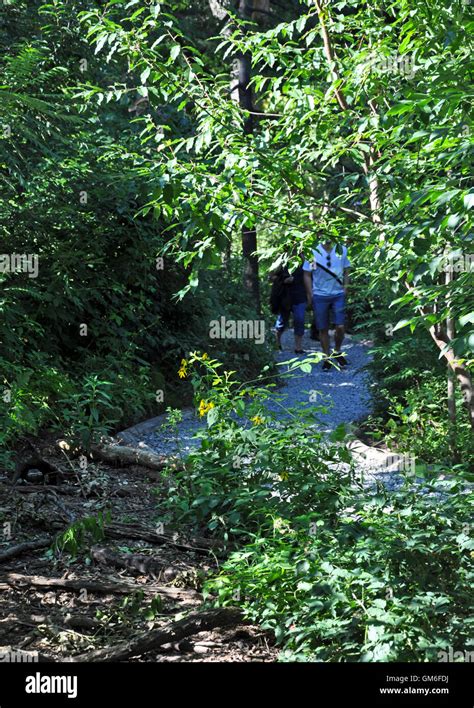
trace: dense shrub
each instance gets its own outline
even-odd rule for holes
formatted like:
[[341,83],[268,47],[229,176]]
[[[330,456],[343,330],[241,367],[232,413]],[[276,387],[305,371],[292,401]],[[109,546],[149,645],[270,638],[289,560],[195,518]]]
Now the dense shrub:
[[[197,353],[183,364],[185,374],[192,379],[196,405],[207,422],[199,448],[188,459],[184,471],[169,473],[169,495],[159,508],[160,517],[179,525],[185,522],[222,540],[232,552],[207,587],[208,601],[224,605],[240,605],[248,618],[274,631],[284,659],[331,661],[436,661],[445,648],[468,649],[471,631],[469,624],[469,589],[472,582],[474,544],[469,534],[473,503],[461,474],[456,480],[447,469],[438,469],[434,475],[407,475],[405,486],[393,493],[380,486],[367,488],[351,467],[342,429],[325,439],[314,427],[314,412],[294,411],[289,418],[271,416],[264,404],[269,395],[265,376],[252,386],[242,384],[216,361]],[[294,368],[307,367],[310,362],[296,361]]]

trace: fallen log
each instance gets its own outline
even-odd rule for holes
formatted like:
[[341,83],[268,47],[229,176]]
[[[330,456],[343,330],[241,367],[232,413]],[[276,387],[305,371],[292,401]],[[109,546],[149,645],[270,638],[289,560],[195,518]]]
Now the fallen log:
[[0,552],[0,563],[11,558],[16,557],[28,551],[46,547],[50,545],[53,541],[53,537],[47,537],[31,541],[26,541]]
[[124,661],[134,656],[143,655],[160,647],[164,644],[176,642],[203,631],[208,631],[218,627],[225,627],[237,624],[244,620],[241,611],[236,608],[221,608],[208,610],[194,613],[183,619],[168,624],[161,628],[143,633],[130,641],[121,643],[114,646],[85,653],[64,659],[69,662],[90,662],[101,661],[105,662]]
[[[3,491],[12,491],[23,494],[36,493],[53,493],[60,495],[80,497],[81,490],[70,485],[49,486],[41,485],[27,484],[23,486],[19,486],[13,487],[9,484],[0,484],[0,493]],[[109,496],[128,497],[137,495],[137,488],[117,487],[116,489],[112,489]]]
[[6,623],[6,625],[14,627],[19,624],[36,629],[40,625],[46,625],[58,627],[61,630],[62,625],[69,629],[76,630],[84,629],[91,630],[97,629],[100,625],[99,620],[84,614],[77,614],[67,613],[66,616],[58,613],[49,614],[47,615],[29,615],[29,621],[20,620],[15,616],[10,617],[0,620],[1,623]]
[[110,464],[129,465],[140,465],[155,470],[162,470],[166,468],[176,469],[183,469],[183,463],[177,458],[172,458],[157,454],[152,451],[110,444],[101,444],[91,446],[92,456]]
[[80,490],[75,489],[68,485],[58,485],[50,486],[42,485],[26,484],[23,486],[14,486],[10,484],[0,484],[0,491],[12,491],[25,494],[39,492],[47,493],[48,492],[53,492],[57,494],[64,495],[77,496]]
[[146,594],[158,594],[173,598],[199,599],[201,596],[197,591],[186,589],[156,585],[141,585],[130,583],[124,583],[90,580],[91,579],[76,580],[57,578],[50,578],[42,576],[32,576],[15,573],[9,573],[0,577],[0,589],[4,590],[10,587],[17,588],[24,586],[31,586],[50,589],[60,589],[73,592],[81,592],[86,591],[90,593],[105,594],[127,594],[142,591]]
[[138,526],[114,523],[105,527],[104,531],[106,537],[117,539],[125,538],[130,539],[141,540],[158,545],[168,544],[180,550],[189,551],[207,555],[212,551],[217,554],[221,549],[220,543],[209,539],[193,539],[193,546],[176,540],[170,536],[157,533],[152,530]]

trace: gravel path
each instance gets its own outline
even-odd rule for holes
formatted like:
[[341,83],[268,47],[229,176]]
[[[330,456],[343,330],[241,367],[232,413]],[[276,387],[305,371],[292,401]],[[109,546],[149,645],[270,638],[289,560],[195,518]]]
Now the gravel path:
[[[310,409],[323,406],[326,412],[316,412],[315,417],[321,430],[329,432],[341,424],[352,424],[370,413],[370,378],[364,368],[370,361],[369,342],[357,342],[347,335],[343,347],[349,365],[344,369],[337,370],[334,366],[328,371],[323,371],[320,363],[313,365],[311,373],[306,373],[298,370],[289,377],[284,379],[285,385],[279,392],[285,395],[285,406]],[[296,357],[293,347],[293,333],[287,330],[282,337],[283,352],[276,352],[276,362],[283,362]],[[316,352],[321,352],[320,344],[310,339],[307,329],[303,341],[303,348],[306,354],[297,358],[302,359]],[[281,407],[270,403],[268,407],[276,412],[281,411]],[[282,366],[282,372],[287,371],[289,366]]]
[[[370,377],[366,368],[371,359],[369,341],[355,340],[348,335],[344,342],[343,351],[348,361],[347,368],[338,370],[334,368],[324,373],[321,363],[313,365],[310,374],[297,369],[291,376],[282,378],[282,385],[273,392],[266,404],[267,408],[276,412],[281,420],[287,414],[282,406],[313,409],[316,428],[326,433],[335,429],[338,425],[356,423],[371,412]],[[200,443],[194,436],[204,425],[202,420],[193,409],[184,409],[177,433],[166,426],[167,418],[165,414],[139,424],[119,434],[117,438],[126,444],[151,449],[159,454],[174,455],[179,453],[184,456]],[[414,483],[424,481],[416,477],[413,461],[385,450],[368,446],[356,439],[347,443],[358,471],[361,475],[365,485],[383,484],[388,490],[395,490],[404,484],[406,475],[410,475]],[[282,342],[283,351],[275,351],[275,358],[278,363],[295,359],[292,330],[283,333]],[[304,354],[301,359],[321,350],[319,342],[312,341],[309,337],[309,330],[306,330],[303,342]],[[288,370],[288,366],[281,366],[282,372]]]
[[[311,373],[306,373],[298,369],[291,376],[282,378],[282,386],[277,389],[266,403],[268,409],[275,411],[280,418],[288,415],[281,404],[286,408],[303,407],[314,410],[316,427],[325,432],[329,432],[342,423],[350,424],[366,416],[370,411],[370,382],[368,374],[364,369],[370,360],[369,342],[356,342],[348,335],[343,348],[349,363],[346,369],[337,370],[333,367],[329,372],[323,372],[320,363],[313,365]],[[161,454],[173,455],[180,451],[185,454],[200,443],[192,437],[204,424],[193,409],[184,409],[183,419],[178,428],[179,443],[176,439],[176,434],[165,426],[167,417],[165,414],[123,432],[119,436],[125,443],[146,446]],[[283,351],[275,351],[276,362],[284,362],[295,358],[292,331],[286,331],[282,339]],[[305,353],[300,359],[313,353],[321,351],[319,343],[311,340],[307,329],[303,342]],[[281,366],[282,373],[288,370],[288,366]],[[320,407],[324,407],[324,412],[317,411]],[[276,399],[281,399],[279,404]]]

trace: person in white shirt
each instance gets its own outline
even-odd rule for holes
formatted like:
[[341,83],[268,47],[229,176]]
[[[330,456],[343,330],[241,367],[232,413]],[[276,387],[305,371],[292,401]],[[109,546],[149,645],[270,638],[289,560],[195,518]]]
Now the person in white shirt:
[[[319,330],[321,346],[324,353],[328,358],[330,353],[329,330],[329,308],[332,307],[335,327],[335,347],[338,365],[345,367],[348,363],[341,353],[341,348],[344,338],[345,310],[346,296],[349,283],[349,273],[350,263],[345,246],[335,246],[330,240],[312,249],[313,261],[305,261],[303,266],[305,287],[309,306],[313,307],[317,330]],[[331,364],[326,358],[323,363],[323,371],[331,370]]]

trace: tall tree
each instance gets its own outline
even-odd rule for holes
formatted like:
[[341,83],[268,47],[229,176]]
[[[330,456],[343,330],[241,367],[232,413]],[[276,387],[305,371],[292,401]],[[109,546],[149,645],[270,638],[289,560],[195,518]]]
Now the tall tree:
[[[251,294],[260,312],[259,266],[257,252],[257,232],[254,225],[249,226],[245,223],[242,229],[242,250],[244,262],[244,286]],[[249,51],[239,52],[238,59],[238,91],[240,107],[246,112],[244,123],[244,132],[247,136],[254,132],[254,112],[251,82],[252,74],[252,59]],[[247,22],[261,17],[262,11],[269,11],[269,0],[239,0],[239,12],[241,19]]]

